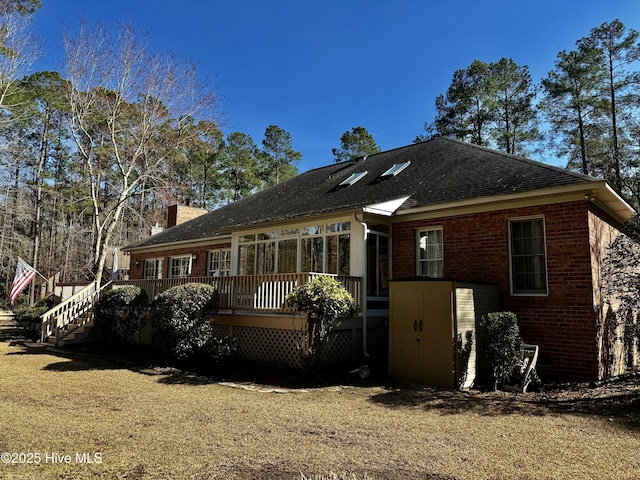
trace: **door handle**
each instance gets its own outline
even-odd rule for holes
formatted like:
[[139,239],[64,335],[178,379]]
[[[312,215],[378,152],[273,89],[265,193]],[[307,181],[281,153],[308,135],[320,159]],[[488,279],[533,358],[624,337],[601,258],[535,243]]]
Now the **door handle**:
[[420,320],[419,325],[419,331],[422,332],[423,332],[423,320]]
[[418,323],[416,319],[415,318],[413,324],[414,332],[418,333],[417,332],[418,330]]

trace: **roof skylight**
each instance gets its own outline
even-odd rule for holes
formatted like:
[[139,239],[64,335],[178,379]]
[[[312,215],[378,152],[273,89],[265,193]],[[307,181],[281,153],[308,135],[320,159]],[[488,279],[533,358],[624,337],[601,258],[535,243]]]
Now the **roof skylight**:
[[349,177],[339,184],[339,186],[349,186],[354,184],[362,178],[369,172],[365,170],[365,171],[353,173],[353,174],[349,176]]
[[406,162],[395,164],[381,175],[381,177],[395,176],[405,169],[410,163],[410,161],[406,161]]

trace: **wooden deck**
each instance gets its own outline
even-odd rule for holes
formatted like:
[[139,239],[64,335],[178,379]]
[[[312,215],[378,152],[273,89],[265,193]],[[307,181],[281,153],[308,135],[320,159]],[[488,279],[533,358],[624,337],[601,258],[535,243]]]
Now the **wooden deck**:
[[[293,273],[286,274],[215,277],[194,277],[163,279],[153,279],[118,281],[114,281],[114,287],[125,285],[135,285],[141,287],[147,294],[150,302],[154,299],[156,295],[174,286],[192,283],[203,283],[213,285],[218,291],[220,295],[220,310],[251,312],[280,313],[295,313],[295,309],[287,305],[286,296],[297,286],[306,283],[317,276],[326,275],[317,273]],[[337,276],[332,275],[341,282],[360,305],[362,300],[362,282],[360,277]]]

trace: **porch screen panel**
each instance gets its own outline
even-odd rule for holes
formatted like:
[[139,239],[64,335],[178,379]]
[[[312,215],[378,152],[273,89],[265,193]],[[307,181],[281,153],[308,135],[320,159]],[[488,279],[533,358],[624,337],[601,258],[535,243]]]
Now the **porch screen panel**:
[[389,260],[388,256],[389,238],[384,235],[380,235],[372,232],[367,242],[367,295],[375,297],[387,297],[389,294],[389,287],[388,283],[389,277]]
[[350,275],[350,257],[351,237],[348,233],[347,235],[340,235],[338,243],[338,274],[347,276]]
[[255,273],[258,275],[275,273],[275,242],[257,243],[256,268]]
[[385,236],[379,236],[379,251],[378,256],[379,274],[379,289],[378,296],[389,296],[389,237]]
[[255,275],[255,258],[256,244],[241,244],[238,248],[238,263],[239,261],[238,274],[241,275]]
[[338,266],[338,240],[337,236],[328,236],[327,239],[327,273],[337,274]]
[[324,266],[324,244],[323,237],[302,238],[302,259],[301,263],[303,272],[324,272],[323,264]]
[[279,240],[278,245],[278,273],[296,273],[297,269],[297,257],[298,253],[297,251],[298,241],[295,239],[287,239]]
[[350,269],[350,234],[345,235],[339,235],[327,236],[327,273],[331,273],[341,275],[349,275]]

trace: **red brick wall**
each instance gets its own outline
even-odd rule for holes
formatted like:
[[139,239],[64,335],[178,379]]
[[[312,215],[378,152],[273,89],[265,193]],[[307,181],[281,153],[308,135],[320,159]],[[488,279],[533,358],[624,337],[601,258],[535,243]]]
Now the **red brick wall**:
[[185,255],[196,255],[196,259],[192,262],[192,277],[202,277],[206,276],[207,260],[207,253],[211,250],[218,249],[231,248],[230,242],[220,244],[216,244],[185,248],[174,249],[151,253],[131,253],[130,275],[130,279],[134,280],[143,278],[143,274],[144,260],[151,258],[164,258],[163,273],[163,278],[168,278],[169,257]]
[[[499,285],[502,309],[515,312],[518,317],[521,334],[526,342],[540,345],[539,371],[545,378],[580,379],[594,379],[598,377],[598,357],[596,319],[593,303],[593,286],[591,280],[591,261],[589,240],[588,205],[585,201],[534,207],[517,208],[500,211],[393,224],[393,279],[416,276],[416,231],[427,226],[442,226],[444,246],[444,277],[457,280],[495,283]],[[510,291],[508,235],[508,220],[512,218],[544,215],[546,240],[548,282],[548,296],[511,296]]]

